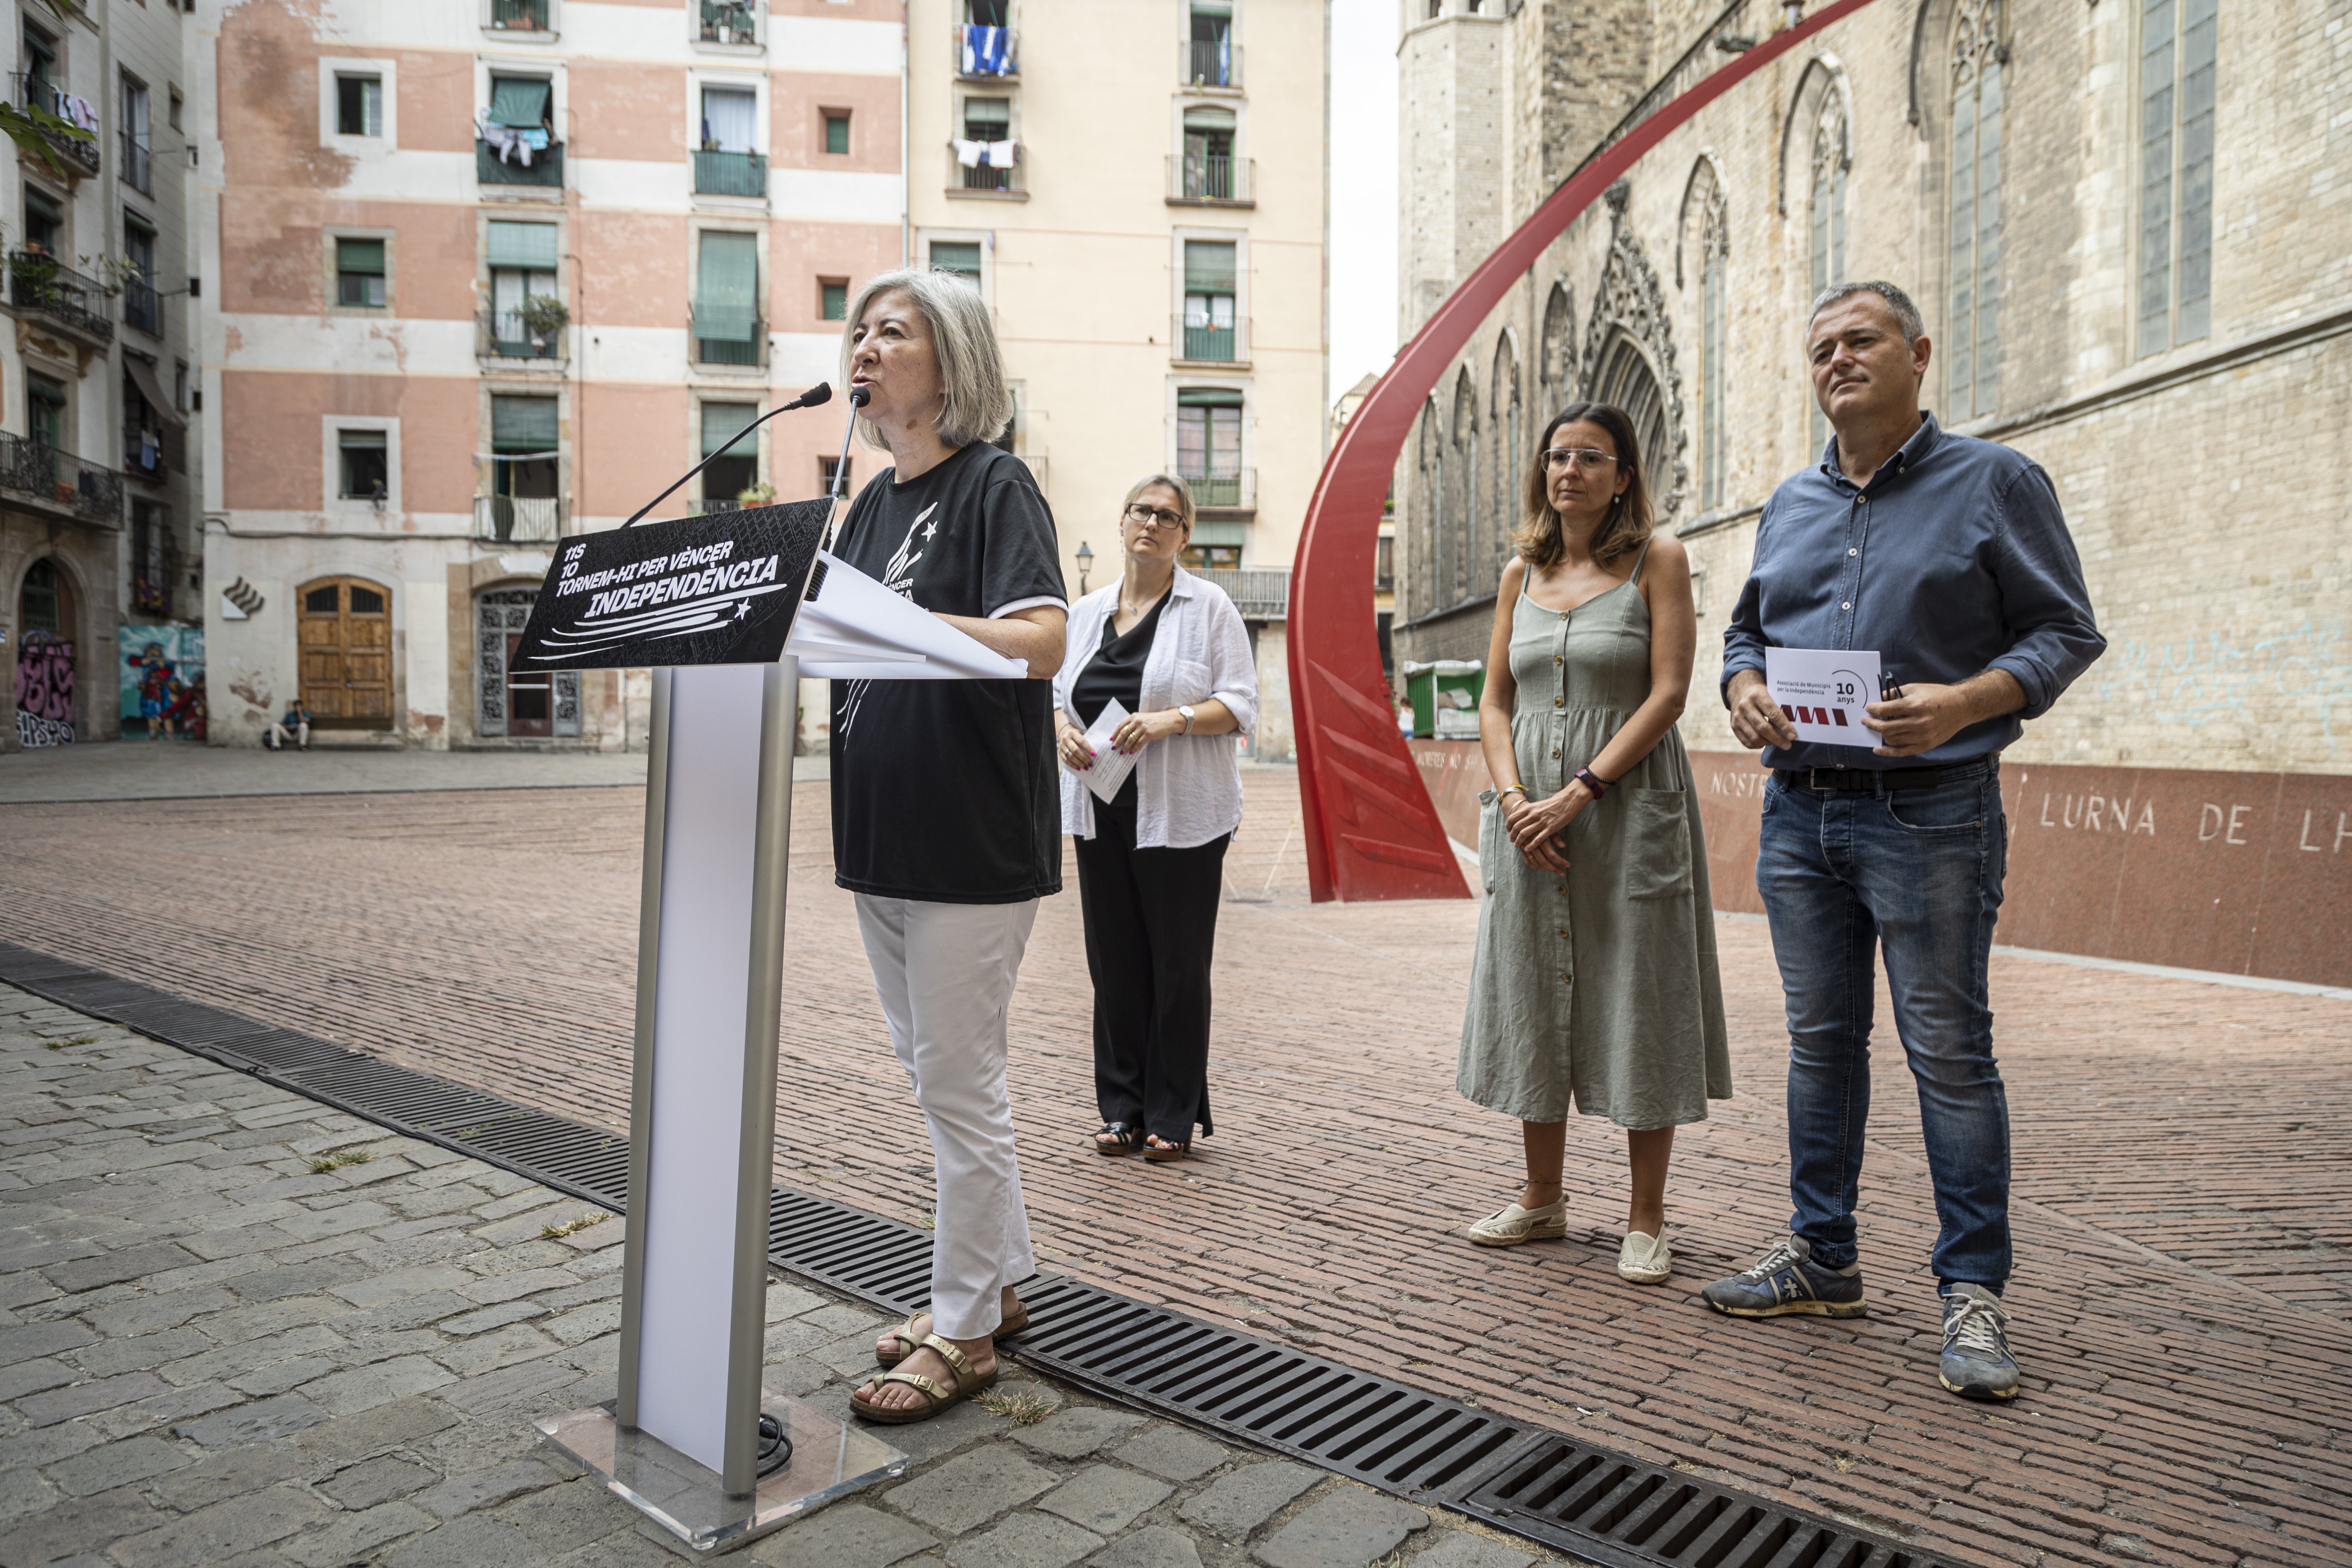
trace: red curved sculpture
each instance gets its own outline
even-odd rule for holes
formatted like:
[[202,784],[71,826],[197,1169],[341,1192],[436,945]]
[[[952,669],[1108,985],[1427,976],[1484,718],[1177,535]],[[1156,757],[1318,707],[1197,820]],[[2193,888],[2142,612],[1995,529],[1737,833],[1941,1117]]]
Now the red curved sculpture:
[[1665,105],[1564,184],[1443,303],[1399,354],[1348,423],[1327,459],[1309,505],[1298,548],[1288,608],[1288,664],[1312,898],[1325,900],[1467,897],[1468,891],[1446,835],[1399,731],[1380,666],[1371,599],[1379,516],[1399,455],[1425,398],[1495,306],[1546,247],[1648,151],[1724,92],[1814,34],[1873,2],[1838,0],[1802,22],[1763,41]]

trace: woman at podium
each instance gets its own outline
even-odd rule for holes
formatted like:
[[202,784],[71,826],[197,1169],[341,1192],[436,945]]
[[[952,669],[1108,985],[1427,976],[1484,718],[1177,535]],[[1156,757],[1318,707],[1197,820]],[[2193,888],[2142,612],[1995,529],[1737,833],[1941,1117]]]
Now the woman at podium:
[[1055,684],[1063,827],[1075,836],[1088,966],[1095,990],[1094,1044],[1097,1106],[1104,1123],[1091,1140],[1097,1153],[1172,1163],[1187,1155],[1194,1131],[1213,1132],[1206,1073],[1211,1028],[1211,968],[1225,852],[1244,812],[1236,740],[1255,723],[1258,694],[1246,626],[1225,592],[1180,564],[1192,532],[1194,500],[1182,479],[1155,474],[1131,489],[1118,524],[1125,558],[1120,578],[1074,605],[1067,658]]
[[1003,656],[1026,660],[1030,679],[833,682],[830,781],[836,882],[855,895],[859,926],[897,1058],[911,1077],[935,1155],[936,1210],[929,1306],[877,1342],[883,1372],[852,1394],[853,1406],[866,1418],[896,1424],[929,1419],[996,1379],[995,1341],[1027,1325],[1013,1287],[1034,1271],[1005,1079],[1008,1005],[1039,900],[1062,887],[1050,680],[1062,662],[1067,606],[1053,517],[1025,463],[991,445],[1014,411],[988,310],[977,291],[950,273],[897,270],[872,279],[847,314],[844,377],[866,395],[859,432],[893,458],[853,502],[834,548],[836,556]]

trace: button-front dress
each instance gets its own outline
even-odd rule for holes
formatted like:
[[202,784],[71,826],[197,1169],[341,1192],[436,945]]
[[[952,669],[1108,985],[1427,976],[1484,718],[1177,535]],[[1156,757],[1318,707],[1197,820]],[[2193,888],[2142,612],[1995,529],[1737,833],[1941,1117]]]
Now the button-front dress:
[[[1462,1038],[1456,1087],[1474,1102],[1527,1122],[1563,1121],[1573,1109],[1639,1131],[1705,1120],[1707,1100],[1730,1097],[1730,1075],[1703,830],[1686,750],[1673,729],[1566,830],[1566,875],[1528,867],[1512,843],[1494,791],[1482,795],[1479,859],[1485,892]],[[1565,613],[1547,609],[1521,593],[1513,606],[1508,663],[1517,687],[1511,732],[1519,781],[1542,800],[1594,759],[1646,699],[1651,689],[1651,623],[1636,563],[1632,579]]]

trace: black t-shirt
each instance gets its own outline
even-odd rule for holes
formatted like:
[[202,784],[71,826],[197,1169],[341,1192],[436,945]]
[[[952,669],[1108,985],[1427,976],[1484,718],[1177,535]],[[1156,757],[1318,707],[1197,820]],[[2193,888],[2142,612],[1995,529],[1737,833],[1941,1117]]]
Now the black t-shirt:
[[1141,679],[1163,608],[1171,595],[1165,592],[1136,626],[1121,636],[1115,632],[1115,616],[1105,617],[1100,648],[1090,656],[1071,687],[1072,717],[1083,727],[1091,728],[1111,700],[1117,699],[1132,714],[1139,710]]
[[[1060,891],[1061,855],[1050,680],[836,680],[832,683],[831,792],[837,884],[855,892],[936,902],[1010,904]],[[844,522],[834,553],[927,611],[981,619],[1025,601],[1067,602],[1053,519],[1025,463],[995,447],[976,442],[904,486],[887,469],[864,488]]]

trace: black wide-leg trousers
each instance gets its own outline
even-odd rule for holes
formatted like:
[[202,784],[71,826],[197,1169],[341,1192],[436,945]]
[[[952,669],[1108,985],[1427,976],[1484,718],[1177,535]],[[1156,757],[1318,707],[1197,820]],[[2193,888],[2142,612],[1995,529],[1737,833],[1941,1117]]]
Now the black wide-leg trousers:
[[1098,1109],[1105,1122],[1125,1121],[1171,1143],[1189,1143],[1196,1121],[1203,1134],[1213,1132],[1206,1080],[1211,1020],[1211,969],[1228,836],[1191,848],[1135,848],[1138,787],[1132,778],[1111,803],[1095,803],[1096,837],[1076,839],[1087,960],[1095,991],[1094,1043]]

